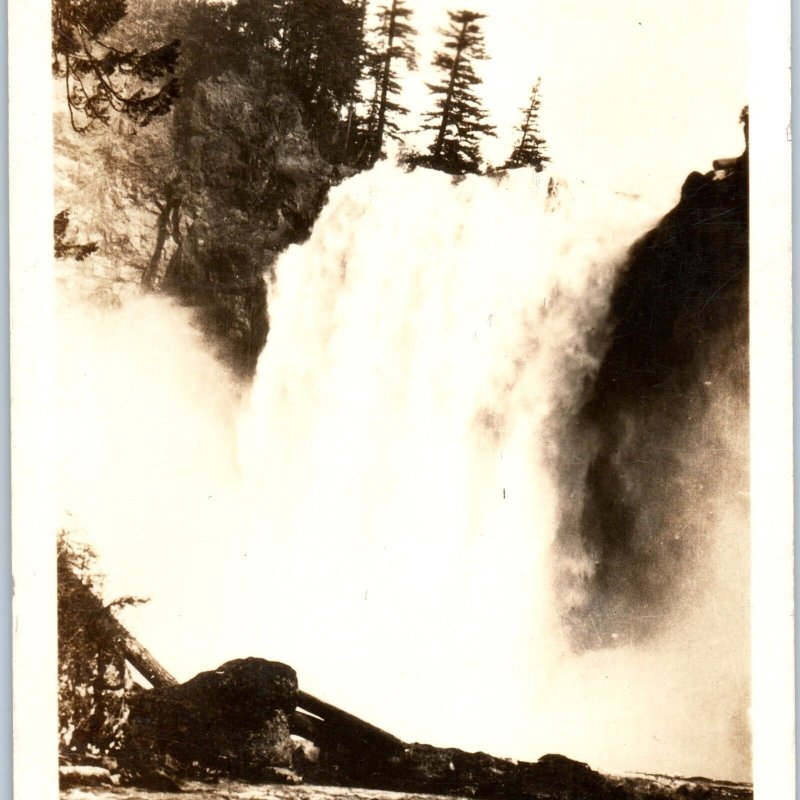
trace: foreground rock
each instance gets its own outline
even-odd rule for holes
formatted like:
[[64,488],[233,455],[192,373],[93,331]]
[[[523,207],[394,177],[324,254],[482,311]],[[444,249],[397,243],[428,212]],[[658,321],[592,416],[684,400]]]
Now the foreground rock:
[[[721,800],[725,798],[747,800],[753,796],[751,786],[697,778],[685,779],[654,775],[608,776],[591,769],[588,765],[557,754],[548,754],[531,763],[499,758],[483,753],[469,753],[456,749],[419,744],[408,745],[399,758],[392,758],[380,767],[373,763],[372,779],[358,785],[407,793],[431,794],[491,800],[669,800],[674,797],[689,800]],[[370,762],[370,753],[362,753],[363,761]]]
[[[434,800],[443,796],[406,792],[402,793],[354,787],[294,786],[256,786],[240,782],[221,780],[215,784],[188,782],[183,785],[181,796],[187,800],[285,800],[424,800]],[[753,796],[752,787],[705,780],[696,778],[689,780],[656,776],[640,775],[607,779],[610,791],[619,793],[599,796],[625,798],[632,800],[748,800]],[[86,800],[87,796],[102,800],[163,800],[169,800],[172,796],[164,790],[148,789],[146,793],[129,787],[95,787],[88,791],[84,788],[65,789],[62,793],[63,800]],[[544,789],[539,795],[526,795],[532,797],[556,799],[564,796]],[[593,800],[597,795],[585,794],[580,796],[581,800]]]
[[545,755],[535,763],[518,762],[481,753],[468,753],[455,749],[446,749],[416,744],[409,747],[397,766],[397,789],[482,798],[535,798],[543,797],[566,798],[623,798],[628,796],[587,765],[556,754]]
[[[292,798],[292,785],[304,781],[318,786],[306,787],[298,800],[330,794],[319,785],[336,786],[335,794],[375,800],[391,792],[499,800],[666,800],[670,798],[751,799],[752,787],[697,778],[681,779],[655,775],[607,776],[562,755],[548,754],[531,763],[421,744],[408,744],[358,718],[298,690],[296,673],[287,665],[258,658],[228,661],[217,669],[201,673],[184,683],[143,690],[131,697],[124,741],[115,761],[108,757],[95,764],[65,764],[61,770],[61,788],[83,787],[99,797],[130,796],[129,791],[116,785],[121,782],[157,795],[180,791],[198,798],[253,798],[253,793],[230,781],[276,785],[258,797]],[[207,789],[190,782],[199,780],[231,788]]]
[[294,746],[290,736],[289,717],[297,703],[297,678],[293,669],[284,664],[253,658],[228,661],[216,670],[202,673],[183,684],[145,691],[132,698],[124,749],[118,758],[126,780],[139,785],[162,773],[181,778],[223,775],[249,780],[281,780],[282,773],[275,770],[290,768]]
[[115,782],[109,770],[102,767],[83,765],[67,765],[59,767],[59,787],[63,789],[80,786],[88,787],[95,786],[113,786]]

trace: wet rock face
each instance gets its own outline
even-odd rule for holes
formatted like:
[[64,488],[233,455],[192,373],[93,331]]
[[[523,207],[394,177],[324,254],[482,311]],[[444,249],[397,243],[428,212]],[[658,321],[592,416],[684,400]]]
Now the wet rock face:
[[268,333],[265,274],[269,274],[278,255],[289,245],[303,241],[309,234],[331,186],[332,169],[320,156],[304,126],[297,102],[277,85],[264,90],[231,73],[222,79],[208,79],[196,85],[175,112],[181,174],[183,219],[174,236],[176,246],[169,259],[163,262],[155,282],[163,289],[197,311],[199,321],[219,355],[242,375],[252,372]]
[[[592,575],[578,584],[567,574],[562,579],[582,601],[565,613],[577,646],[590,649],[603,642],[640,640],[649,637],[683,591],[682,582],[702,557],[708,529],[713,529],[713,496],[705,476],[720,470],[720,463],[734,463],[734,435],[720,425],[705,423],[724,401],[729,428],[746,426],[748,382],[748,153],[738,158],[716,161],[714,172],[689,174],[682,188],[680,203],[633,247],[612,295],[609,318],[613,333],[593,384],[575,421],[582,451],[592,451],[582,485],[570,487],[576,510],[566,510],[559,539],[569,545],[575,535],[593,563]],[[729,485],[746,493],[747,476],[744,472],[729,479]],[[685,519],[678,517],[676,498],[693,514]]]
[[293,669],[284,664],[256,658],[246,658],[228,662],[215,670],[201,673],[184,684],[147,691],[132,699],[125,747],[120,762],[129,780],[137,782],[164,769],[179,777],[206,777],[217,774],[251,780],[272,779],[276,769],[290,766],[294,748],[289,729],[289,715],[297,703],[297,678]]
[[[271,274],[275,260],[288,246],[306,240],[333,184],[343,178],[342,171],[324,160],[303,122],[300,105],[281,80],[279,71],[265,69],[257,76],[228,72],[187,84],[172,113],[141,129],[130,129],[120,122],[78,136],[71,128],[64,98],[58,102],[56,119],[56,211],[69,213],[69,225],[57,264],[59,289],[72,299],[115,306],[143,292],[163,292],[193,310],[209,346],[221,360],[242,376],[251,375],[268,333],[265,277]],[[96,245],[97,251],[77,259],[79,244]]]
[[490,800],[582,800],[632,800],[639,795],[631,794],[585,764],[557,754],[544,755],[537,762],[518,762],[481,753],[470,753],[454,748],[439,748],[422,744],[412,744],[405,747],[403,753],[386,761],[381,770],[376,770],[370,785],[397,791],[427,793]]
[[611,317],[615,324],[613,339],[599,372],[593,396],[584,413],[597,418],[623,404],[645,404],[654,393],[691,390],[696,374],[693,369],[699,348],[718,335],[746,337],[746,311],[748,279],[748,157],[730,160],[727,170],[690,174],[684,183],[679,204],[663,218],[659,225],[633,246],[627,267],[612,297]]
[[176,692],[188,700],[204,707],[212,707],[233,723],[237,723],[245,727],[256,727],[269,720],[276,711],[291,712],[296,707],[298,686],[295,670],[284,664],[251,657],[229,661],[214,671],[203,672],[176,688]]

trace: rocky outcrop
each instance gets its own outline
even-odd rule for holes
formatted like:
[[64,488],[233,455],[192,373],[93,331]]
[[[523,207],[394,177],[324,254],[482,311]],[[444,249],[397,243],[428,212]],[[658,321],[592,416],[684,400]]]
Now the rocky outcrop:
[[219,774],[249,780],[275,780],[281,773],[275,771],[290,767],[294,746],[290,737],[289,718],[297,703],[297,678],[293,669],[283,664],[256,658],[231,660],[215,670],[201,673],[184,684],[145,691],[132,697],[124,747],[119,756],[119,762],[128,781],[139,784],[162,772],[177,777],[208,777]]
[[[568,460],[577,452],[592,454],[582,473],[582,483],[566,487],[575,502],[564,509],[559,540],[568,553],[571,546],[587,554],[593,566],[588,576],[561,575],[572,590],[563,594],[583,599],[564,612],[578,646],[590,648],[607,641],[622,643],[647,637],[684,591],[680,582],[691,573],[714,514],[707,476],[688,456],[705,452],[717,453],[714,469],[719,470],[720,458],[734,459],[729,431],[708,421],[710,410],[726,402],[726,427],[746,428],[748,380],[748,151],[739,158],[719,160],[712,172],[690,174],[682,187],[680,203],[632,248],[612,294],[609,317],[610,341],[569,435],[579,437],[575,448],[564,447]],[[740,469],[728,493],[737,502],[746,495],[747,477]],[[675,496],[692,512],[675,531]],[[562,469],[565,475],[578,473],[572,462]]]
[[346,780],[342,773],[325,782],[387,790],[409,794],[429,794],[490,800],[614,800],[668,800],[675,798],[702,800],[749,800],[752,796],[752,786],[698,778],[684,779],[653,775],[639,775],[609,776],[596,771],[586,764],[558,754],[546,754],[534,762],[521,762],[496,757],[483,753],[470,753],[451,748],[441,748],[420,744],[405,745],[401,753],[384,760],[376,759],[370,751],[362,751],[358,777]]
[[[612,297],[611,316],[616,328],[596,380],[593,395],[584,413],[594,417],[619,403],[650,402],[650,394],[667,391],[673,384],[686,391],[696,375],[690,367],[710,338],[728,334],[735,325],[746,338],[746,310],[748,279],[748,161],[746,156],[714,162],[726,167],[703,174],[694,171],[685,180],[678,205],[632,248],[629,260]],[[737,377],[746,380],[746,371]]]
[[616,792],[601,774],[594,771],[587,765],[556,754],[545,755],[536,762],[530,763],[498,758],[484,753],[469,753],[456,749],[415,744],[408,747],[401,758],[391,765],[390,773],[396,789],[481,798],[537,798],[541,797],[564,798],[625,798],[625,794]]
[[126,784],[157,792],[183,791],[186,780],[295,784],[307,780],[315,784],[421,794],[500,800],[661,800],[680,798],[750,800],[753,787],[698,778],[682,779],[656,775],[607,776],[562,755],[549,754],[529,763],[451,748],[406,743],[368,723],[298,690],[295,670],[284,664],[251,657],[227,662],[215,670],[203,672],[183,684],[167,684],[131,695],[123,744],[114,757],[70,759],[60,769],[61,788]]
[[63,246],[56,266],[63,297],[116,305],[132,294],[147,291],[164,292],[196,311],[197,320],[215,354],[243,376],[252,372],[268,331],[265,276],[269,276],[276,258],[286,247],[307,238],[334,182],[340,179],[340,168],[331,167],[320,155],[304,124],[300,106],[276,73],[265,69],[257,76],[228,72],[188,84],[172,113],[140,129],[121,119],[79,135],[71,129],[64,98],[57,99],[55,121],[56,212],[69,214],[69,241],[90,243],[97,250],[80,258]]
[[174,248],[154,270],[153,283],[195,310],[211,344],[225,360],[243,374],[251,372],[267,337],[268,324],[264,275],[269,273],[278,255],[289,245],[306,239],[332,185],[332,168],[320,157],[303,124],[299,107],[290,94],[276,89],[271,94],[232,73],[198,83],[176,111],[176,126],[179,145],[181,220],[171,231]]

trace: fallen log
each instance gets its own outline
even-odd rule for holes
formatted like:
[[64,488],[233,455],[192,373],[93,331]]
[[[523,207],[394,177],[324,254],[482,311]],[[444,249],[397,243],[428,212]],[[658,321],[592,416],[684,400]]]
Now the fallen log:
[[87,607],[92,609],[95,618],[93,621],[108,634],[118,641],[126,659],[154,688],[160,688],[177,685],[178,682],[126,628],[116,618],[110,608],[103,603],[92,590],[70,571],[60,577],[69,582],[71,590],[82,595]]
[[[303,722],[298,722],[314,729],[328,740],[337,740],[342,744],[366,745],[371,749],[379,749],[392,750],[401,749],[404,745],[401,740],[389,733],[355,716],[302,691],[298,691],[298,711]],[[302,711],[309,712],[320,719],[315,720],[307,715],[302,715]]]
[[[347,747],[365,746],[372,750],[383,750],[390,751],[402,748],[404,744],[395,736],[353,715],[300,690],[293,725],[301,736],[312,738],[308,735],[313,728],[315,738]],[[73,573],[64,577],[70,581],[72,590],[83,594],[88,607],[92,608],[100,625],[119,642],[126,660],[156,689],[175,686],[179,683],[122,624],[108,607]]]

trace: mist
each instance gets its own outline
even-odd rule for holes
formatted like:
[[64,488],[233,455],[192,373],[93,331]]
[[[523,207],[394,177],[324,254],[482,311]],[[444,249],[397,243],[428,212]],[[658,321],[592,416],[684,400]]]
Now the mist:
[[[662,397],[643,413],[618,403],[614,425],[585,411],[613,336],[612,298],[632,244],[667,210],[630,196],[593,190],[567,177],[548,193],[547,178],[523,169],[499,181],[471,176],[456,184],[442,174],[383,164],[334,188],[309,241],[282,254],[269,287],[270,334],[252,385],[242,384],[217,361],[187,312],[159,298],[132,297],[117,307],[69,299],[59,313],[59,475],[65,526],[80,531],[97,548],[109,595],[149,595],[149,604],[126,611],[125,624],[181,681],[232,658],[254,655],[284,661],[297,669],[302,688],[409,740],[527,759],[558,751],[602,769],[749,778],[746,497],[746,408],[739,385],[726,377],[742,350],[726,346],[725,325],[692,364],[686,422],[660,426],[660,412],[686,395]],[[609,549],[585,534],[586,473],[613,427],[615,459],[624,459],[648,441],[643,457],[663,482],[630,479],[628,501],[638,514],[625,546]],[[661,525],[664,539],[689,544],[643,553],[641,526]],[[627,574],[624,591],[611,578]]]

